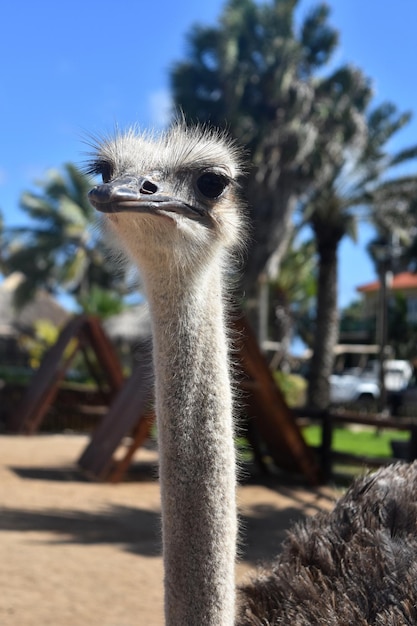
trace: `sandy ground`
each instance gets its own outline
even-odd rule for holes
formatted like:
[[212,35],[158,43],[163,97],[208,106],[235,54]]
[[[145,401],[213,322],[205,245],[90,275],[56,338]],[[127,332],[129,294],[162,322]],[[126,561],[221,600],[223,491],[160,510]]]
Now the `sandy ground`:
[[[129,480],[117,485],[88,483],[77,470],[76,461],[87,443],[87,437],[76,435],[40,436],[31,438],[0,436],[0,626],[162,626],[162,567],[159,526],[159,485],[155,478],[157,457],[153,450],[142,450],[137,453]],[[273,479],[253,479],[240,487],[238,493],[243,531],[242,559],[237,568],[237,580],[243,580],[256,564],[273,556],[291,523],[322,508],[331,508],[335,494],[328,488],[312,491],[299,486],[286,486]]]

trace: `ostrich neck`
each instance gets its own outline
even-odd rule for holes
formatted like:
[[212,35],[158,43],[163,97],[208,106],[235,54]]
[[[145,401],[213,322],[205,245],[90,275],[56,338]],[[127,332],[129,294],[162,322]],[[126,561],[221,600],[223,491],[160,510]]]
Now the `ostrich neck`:
[[148,280],[147,291],[153,320],[156,403],[160,452],[160,472],[164,563],[165,571],[165,612],[167,626],[229,626],[234,623],[234,570],[236,542],[235,463],[227,339],[225,332],[220,267],[214,262],[200,274],[186,280],[175,275],[166,276],[165,281]]

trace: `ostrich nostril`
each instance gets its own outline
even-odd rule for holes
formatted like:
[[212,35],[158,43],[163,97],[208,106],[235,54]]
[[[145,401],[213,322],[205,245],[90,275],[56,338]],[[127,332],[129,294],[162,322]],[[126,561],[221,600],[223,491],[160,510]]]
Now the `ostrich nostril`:
[[153,194],[157,192],[158,188],[156,184],[149,180],[145,180],[142,184],[140,190],[141,194]]

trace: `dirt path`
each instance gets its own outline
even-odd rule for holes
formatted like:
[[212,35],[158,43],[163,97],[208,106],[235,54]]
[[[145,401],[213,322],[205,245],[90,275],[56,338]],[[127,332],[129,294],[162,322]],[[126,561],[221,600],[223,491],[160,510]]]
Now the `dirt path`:
[[[143,450],[137,454],[132,480],[118,485],[95,484],[85,481],[76,469],[76,460],[87,443],[85,436],[57,435],[28,438],[0,436],[0,626],[162,626],[162,562],[160,552],[159,513],[159,486],[155,478],[157,457],[155,451]],[[333,495],[331,489],[309,490],[298,487],[288,487],[269,481],[269,484],[246,484],[238,489],[244,541],[242,560],[237,569],[237,577],[240,581],[260,561],[270,558],[275,553],[291,522],[332,505]]]

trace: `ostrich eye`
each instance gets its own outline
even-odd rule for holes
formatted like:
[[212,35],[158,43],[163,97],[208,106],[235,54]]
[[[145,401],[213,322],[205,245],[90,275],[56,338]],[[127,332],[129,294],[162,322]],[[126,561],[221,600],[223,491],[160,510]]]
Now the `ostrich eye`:
[[111,180],[113,173],[112,167],[111,167],[110,163],[103,161],[101,161],[98,166],[97,168],[98,172],[102,177],[102,179],[103,183],[107,183]]
[[109,183],[112,177],[114,173],[112,164],[108,161],[101,158],[98,158],[86,164],[84,171],[85,174],[95,176],[97,175],[102,177],[102,183]]
[[98,175],[102,177],[102,183],[109,183],[113,175],[113,168],[110,162],[105,160],[99,159],[92,162],[86,167],[85,172],[88,175]]
[[219,197],[228,186],[229,182],[226,176],[213,172],[206,172],[199,177],[196,182],[197,187],[201,194],[207,198],[211,199],[215,199]]

